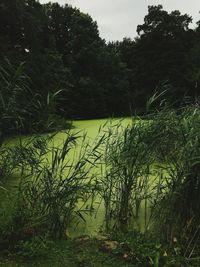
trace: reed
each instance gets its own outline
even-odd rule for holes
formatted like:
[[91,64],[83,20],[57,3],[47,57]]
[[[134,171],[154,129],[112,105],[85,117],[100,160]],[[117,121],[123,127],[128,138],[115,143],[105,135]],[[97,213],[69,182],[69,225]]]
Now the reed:
[[126,229],[134,220],[136,223],[139,216],[141,205],[145,201],[145,220],[147,224],[147,209],[148,211],[147,203],[151,193],[150,187],[151,179],[152,165],[154,162],[154,158],[152,152],[152,144],[147,142],[147,140],[151,133],[151,121],[143,121],[139,118],[131,123],[133,124],[125,127],[118,125],[109,129],[108,134],[109,138],[107,140],[105,147],[105,168],[103,168],[101,181],[102,190],[101,195],[104,201],[105,209],[105,216],[106,228],[115,227],[119,227],[122,229]]

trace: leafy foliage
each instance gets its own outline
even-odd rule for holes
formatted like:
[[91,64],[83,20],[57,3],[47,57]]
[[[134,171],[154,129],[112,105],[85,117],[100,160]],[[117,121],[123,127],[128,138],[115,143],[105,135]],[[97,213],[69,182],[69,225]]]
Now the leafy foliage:
[[12,64],[19,66],[21,62],[26,62],[26,73],[32,80],[31,88],[33,95],[38,94],[45,98],[48,92],[53,93],[62,89],[61,100],[55,109],[56,113],[66,118],[95,118],[113,115],[117,116],[128,115],[132,112],[144,113],[147,98],[156,90],[161,90],[163,84],[167,84],[169,88],[169,101],[179,105],[185,95],[192,97],[198,96],[199,80],[199,35],[198,24],[195,30],[190,29],[191,17],[176,10],[171,12],[164,11],[162,5],[154,6],[149,6],[148,11],[143,24],[137,27],[138,36],[134,39],[126,38],[122,41],[107,43],[100,38],[97,23],[88,15],[69,5],[62,6],[57,3],[41,4],[36,1],[25,0],[21,1],[16,0],[8,1],[3,0],[0,7],[0,14],[1,33],[0,60],[2,67],[4,56],[8,58]]

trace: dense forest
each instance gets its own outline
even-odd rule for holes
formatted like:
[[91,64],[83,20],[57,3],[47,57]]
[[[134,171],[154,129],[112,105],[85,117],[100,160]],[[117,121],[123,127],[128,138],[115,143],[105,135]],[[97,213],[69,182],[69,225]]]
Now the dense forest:
[[[126,38],[122,41],[108,42],[100,38],[97,24],[88,14],[84,14],[80,10],[69,5],[62,6],[57,3],[41,4],[35,0],[2,0],[0,4],[0,35],[1,95],[2,108],[4,105],[4,117],[11,118],[13,114],[20,119],[19,125],[23,120],[23,132],[29,132],[33,129],[42,129],[43,122],[49,121],[49,125],[60,117],[69,119],[96,118],[111,116],[125,116],[134,113],[143,114],[147,98],[157,91],[168,88],[168,98],[174,105],[178,105],[187,96],[193,98],[198,96],[200,73],[200,22],[195,29],[190,29],[191,17],[186,14],[182,15],[179,11],[166,12],[161,5],[148,7],[148,13],[145,17],[143,25],[138,25],[137,30],[138,36],[134,39]],[[24,89],[20,92],[16,90],[18,83],[23,84]],[[14,86],[5,81],[13,78]],[[12,115],[8,111],[9,107],[5,105],[12,105]],[[6,130],[14,127],[6,126]],[[44,115],[41,119],[41,109]],[[18,97],[17,104],[13,104]],[[38,125],[38,116],[41,121]]]

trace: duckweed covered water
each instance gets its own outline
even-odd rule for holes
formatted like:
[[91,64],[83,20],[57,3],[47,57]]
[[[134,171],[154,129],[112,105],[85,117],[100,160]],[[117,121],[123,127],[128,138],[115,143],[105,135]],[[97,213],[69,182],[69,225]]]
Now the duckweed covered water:
[[[131,124],[132,120],[131,118],[127,118],[123,119],[111,119],[85,120],[73,121],[73,127],[72,132],[78,134],[79,138],[77,140],[77,144],[75,149],[75,153],[78,154],[81,148],[82,136],[86,133],[86,141],[92,144],[98,137],[101,133],[101,129],[105,129],[110,127],[110,126],[114,127],[116,125],[126,126]],[[94,213],[84,213],[84,220],[79,220],[70,227],[70,229],[67,229],[69,236],[78,236],[83,234],[94,235],[98,233],[102,226],[104,221],[104,205],[100,198],[96,198],[94,204]],[[53,139],[53,147],[60,147],[64,142],[66,137],[66,133],[60,132],[55,135]],[[141,208],[139,214],[139,218],[137,222],[142,230],[144,226],[144,212],[141,210],[144,208],[145,202],[141,203]],[[15,138],[8,141],[9,145],[17,144],[19,142],[19,138]],[[11,181],[8,181],[8,188],[11,184],[15,184],[17,180],[17,176],[14,176]],[[70,156],[74,158],[74,151],[71,151]],[[22,141],[31,137],[23,137]],[[79,203],[80,207],[83,203]]]
[[[85,141],[91,143],[91,147],[93,142],[102,134],[100,129],[103,127],[105,131],[107,127],[118,125],[119,123],[123,126],[126,126],[131,123],[132,119],[130,118],[123,119],[109,119],[87,120],[79,120],[73,122],[73,128],[71,131],[75,134],[81,138],[77,138],[77,143],[75,149],[77,151],[70,151],[69,155],[72,159],[77,157],[81,149],[81,145],[83,140],[81,137],[84,135],[87,135]],[[98,210],[91,214],[84,214],[85,221],[79,219],[70,229],[67,229],[70,236],[77,236],[82,234],[95,235],[100,229],[103,223],[104,215],[104,208],[103,203],[100,203],[100,199],[96,199],[94,204],[94,208]],[[66,132],[62,131],[55,134],[51,143],[50,146],[58,147],[62,146],[66,138]],[[31,136],[27,136],[10,138],[5,141],[5,146],[10,146],[19,145],[21,141],[23,143],[27,141],[35,135]],[[9,177],[4,183],[4,187],[10,190],[14,189],[18,182],[18,173],[14,173],[16,174],[11,176],[13,177]],[[82,203],[79,204],[81,207]]]

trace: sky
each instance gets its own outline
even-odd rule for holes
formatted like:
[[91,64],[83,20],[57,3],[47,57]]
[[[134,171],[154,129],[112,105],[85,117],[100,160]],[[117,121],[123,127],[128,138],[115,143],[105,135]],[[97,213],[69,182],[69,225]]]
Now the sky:
[[[143,24],[143,20],[148,11],[148,5],[155,5],[162,4],[164,9],[168,11],[176,10],[180,10],[183,14],[187,13],[193,17],[193,25],[190,27],[194,27],[195,23],[200,19],[200,0],[134,0],[54,0],[50,2],[57,2],[61,4],[69,4],[80,9],[83,13],[88,13],[98,24],[100,36],[107,41],[123,40],[124,37],[128,37],[133,38],[137,36],[136,29],[138,24]],[[41,3],[46,3],[51,0],[44,0],[40,0]]]

